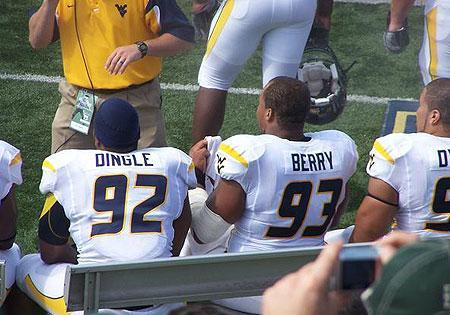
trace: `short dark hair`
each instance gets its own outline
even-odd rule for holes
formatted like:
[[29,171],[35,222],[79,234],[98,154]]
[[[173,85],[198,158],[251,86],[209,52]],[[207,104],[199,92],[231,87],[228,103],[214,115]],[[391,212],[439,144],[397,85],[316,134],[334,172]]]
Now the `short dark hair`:
[[450,126],[450,78],[440,78],[430,82],[425,88],[425,101],[429,109],[429,110],[436,109],[441,113],[441,118],[443,123]]
[[304,124],[306,116],[310,109],[311,101],[309,89],[305,83],[294,78],[284,77],[276,77],[269,82],[263,92],[262,98],[263,98],[266,108],[271,108],[274,112],[277,120],[281,127],[289,129]]

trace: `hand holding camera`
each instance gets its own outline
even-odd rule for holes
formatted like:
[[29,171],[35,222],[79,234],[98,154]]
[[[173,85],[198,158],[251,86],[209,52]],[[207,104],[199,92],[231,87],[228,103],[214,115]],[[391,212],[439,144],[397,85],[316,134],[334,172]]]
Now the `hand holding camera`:
[[288,275],[281,279],[273,286],[265,291],[263,298],[263,305],[262,310],[264,315],[279,314],[313,315],[318,314],[335,314],[339,308],[339,292],[344,293],[356,289],[364,289],[371,285],[376,278],[382,264],[386,264],[400,247],[413,243],[418,240],[417,236],[402,232],[393,232],[389,235],[372,244],[368,243],[348,246],[343,249],[342,242],[331,244],[326,246],[315,261],[304,266],[296,272]]

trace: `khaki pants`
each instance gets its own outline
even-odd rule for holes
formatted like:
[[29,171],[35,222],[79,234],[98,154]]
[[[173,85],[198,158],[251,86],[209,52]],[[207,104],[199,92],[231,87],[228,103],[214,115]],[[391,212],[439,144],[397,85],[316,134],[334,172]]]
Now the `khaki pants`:
[[[123,99],[131,103],[138,113],[141,133],[137,148],[156,147],[166,146],[166,136],[164,119],[161,107],[161,93],[158,79],[156,77],[153,81],[144,84],[138,87],[129,88],[110,93],[94,93],[100,98],[96,105],[97,110],[106,98],[115,97]],[[51,150],[52,154],[66,149],[95,149],[93,133],[93,121],[91,124],[88,135],[85,135],[69,128],[70,123],[76,100],[76,98],[79,88],[69,83],[65,80],[62,80],[59,85],[59,91],[62,97],[54,118],[52,125],[52,146]]]

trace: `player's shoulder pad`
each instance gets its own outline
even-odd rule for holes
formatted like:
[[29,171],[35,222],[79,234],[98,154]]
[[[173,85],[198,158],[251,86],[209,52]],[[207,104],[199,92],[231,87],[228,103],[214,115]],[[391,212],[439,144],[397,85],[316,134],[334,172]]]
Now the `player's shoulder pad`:
[[254,161],[263,155],[265,151],[265,144],[269,141],[266,136],[236,135],[222,142],[220,145],[215,158],[215,167],[217,175],[224,179],[237,181],[246,190],[248,183],[246,179],[249,169]]
[[160,148],[155,148],[143,149],[144,151],[147,150],[151,152],[152,153],[162,156],[164,156],[164,161],[170,164],[171,163],[176,163],[180,162],[184,164],[190,165],[192,162],[192,160],[190,156],[181,150],[173,147],[162,147]]
[[8,143],[0,140],[0,160],[2,164],[2,166],[8,167],[21,163],[22,161],[20,153],[20,150]]
[[343,132],[338,130],[324,130],[318,132],[305,134],[306,136],[311,135],[313,135],[314,139],[318,139],[331,141],[334,143],[341,143],[352,151],[356,151],[356,144],[355,142],[350,136]]
[[229,157],[229,159],[242,165],[243,167],[248,168],[251,162],[257,159],[264,154],[265,150],[265,145],[266,141],[262,136],[246,135],[236,135],[225,140],[219,145],[218,154]]
[[187,170],[188,178],[190,173],[195,174],[195,166],[190,156],[181,150],[173,147],[164,147],[160,148],[155,148],[143,149],[148,150],[152,153],[156,154],[160,160],[164,161],[164,162],[169,168],[181,166],[183,170]]
[[195,166],[190,156],[181,150],[174,148],[169,147],[165,147],[164,150],[167,155],[167,159],[172,159],[173,163],[176,163],[179,168],[178,174],[185,180],[186,185],[190,188],[195,188],[197,185],[197,180],[195,174]]
[[42,169],[45,171],[50,171],[56,173],[58,169],[59,169],[67,165],[73,161],[79,158],[79,153],[82,151],[86,151],[84,150],[76,150],[72,149],[70,150],[66,150],[55,153],[49,156],[45,159],[44,160],[42,164]]
[[394,133],[376,139],[370,152],[378,157],[387,161],[391,164],[395,164],[395,162],[408,153],[412,149],[413,145],[414,138],[414,134]]
[[338,141],[342,141],[353,142],[354,144],[354,141],[350,136],[343,132],[338,130],[322,130],[324,131],[320,131],[313,133],[315,139],[316,138],[329,140]]
[[22,182],[21,170],[22,162],[22,158],[19,149],[8,143],[0,140],[0,176],[4,177],[8,181],[20,185]]
[[42,164],[42,176],[39,188],[42,194],[46,194],[50,192],[54,193],[57,185],[58,179],[59,170],[63,168],[69,164],[73,161],[80,163],[79,156],[80,152],[87,150],[63,150],[65,151],[58,152],[51,155],[45,159]]

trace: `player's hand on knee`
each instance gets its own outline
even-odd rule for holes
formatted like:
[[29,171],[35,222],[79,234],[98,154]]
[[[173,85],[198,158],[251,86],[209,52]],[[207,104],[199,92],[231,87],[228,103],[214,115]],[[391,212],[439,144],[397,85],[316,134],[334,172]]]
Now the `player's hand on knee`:
[[119,74],[123,74],[129,64],[142,58],[142,55],[138,48],[136,44],[131,44],[133,45],[129,45],[116,48],[108,58],[105,64],[105,69],[111,74],[115,75]]
[[189,152],[190,157],[191,157],[196,168],[203,172],[204,173],[206,172],[207,160],[209,156],[209,152],[207,148],[208,142],[208,141],[203,139],[193,145]]

